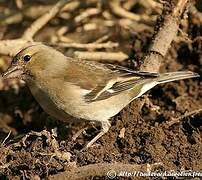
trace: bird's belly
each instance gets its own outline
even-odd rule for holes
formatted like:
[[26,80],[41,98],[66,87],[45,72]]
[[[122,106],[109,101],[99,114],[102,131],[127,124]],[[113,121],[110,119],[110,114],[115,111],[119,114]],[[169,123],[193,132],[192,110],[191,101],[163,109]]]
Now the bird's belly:
[[130,101],[126,95],[127,94],[119,94],[119,95],[111,97],[106,100],[96,101],[97,102],[87,103],[83,101],[78,102],[74,102],[76,101],[70,103],[71,107],[73,107],[69,111],[70,114],[75,117],[84,119],[92,121],[105,121],[112,117],[121,111],[129,102]]
[[65,91],[63,93],[56,93],[56,90],[54,90],[54,93],[50,92],[44,91],[44,88],[40,88],[32,85],[30,89],[32,93],[43,109],[50,115],[61,121],[67,121],[69,118],[68,114],[77,118],[82,119],[93,121],[105,121],[109,119],[111,117],[115,115],[128,104],[130,100],[127,97],[126,93],[117,95],[107,99],[108,100],[103,100],[90,103],[85,102],[83,98],[82,98],[84,93],[83,93],[78,89],[73,88],[73,90],[70,90],[68,85],[68,89],[64,88]]

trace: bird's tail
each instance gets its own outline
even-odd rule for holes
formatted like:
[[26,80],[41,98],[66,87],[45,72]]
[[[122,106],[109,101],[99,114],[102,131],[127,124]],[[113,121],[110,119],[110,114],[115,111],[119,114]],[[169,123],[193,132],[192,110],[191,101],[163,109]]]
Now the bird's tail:
[[[189,71],[176,71],[178,72],[163,73],[159,74],[159,76],[152,78],[152,80],[148,78],[149,79],[146,79],[144,83],[142,83],[139,87],[135,86],[135,89],[134,87],[132,92],[131,90],[132,96],[130,97],[135,97],[131,99],[131,101],[136,98],[139,97],[152,88],[158,84],[174,81],[179,80],[190,78],[197,77],[199,77],[199,74]],[[140,91],[138,95],[137,94],[137,88],[140,88]]]
[[158,84],[169,82],[179,80],[190,78],[197,77],[199,77],[199,74],[189,71],[179,71],[177,72],[163,73],[159,75],[160,76],[155,79],[156,80]]

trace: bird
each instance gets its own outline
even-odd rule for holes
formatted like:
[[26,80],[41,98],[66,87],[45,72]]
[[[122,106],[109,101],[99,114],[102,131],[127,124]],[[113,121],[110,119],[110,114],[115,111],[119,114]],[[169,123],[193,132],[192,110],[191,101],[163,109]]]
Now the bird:
[[100,131],[93,139],[89,141],[85,147],[88,148],[92,146],[100,137],[107,133],[111,126],[110,119],[118,113],[133,100],[141,96],[149,90],[159,84],[179,80],[190,78],[199,77],[197,73],[189,71],[182,71],[161,73],[136,71],[117,65],[79,59],[68,57],[59,51],[53,48],[43,44],[34,44],[24,48],[14,56],[10,66],[2,75],[4,79],[13,78],[17,78],[25,81],[31,92],[45,112],[51,116],[65,123],[70,115],[82,120],[100,123],[101,127]]

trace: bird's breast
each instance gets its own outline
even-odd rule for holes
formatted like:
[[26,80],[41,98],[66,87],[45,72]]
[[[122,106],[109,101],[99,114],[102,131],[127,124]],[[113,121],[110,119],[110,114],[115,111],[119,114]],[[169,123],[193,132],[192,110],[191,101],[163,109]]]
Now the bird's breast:
[[[53,117],[54,117],[57,119],[66,122],[69,117],[68,113],[65,112],[62,107],[62,103],[60,99],[57,99],[57,91],[51,88],[46,87],[44,84],[37,83],[33,82],[28,82],[28,85],[32,94],[43,109],[44,111]],[[56,91],[55,92],[55,93],[52,92]]]

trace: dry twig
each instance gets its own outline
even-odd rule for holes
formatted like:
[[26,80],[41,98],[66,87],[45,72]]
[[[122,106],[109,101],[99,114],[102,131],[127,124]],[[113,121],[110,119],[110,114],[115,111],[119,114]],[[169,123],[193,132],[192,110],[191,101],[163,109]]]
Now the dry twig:
[[75,51],[74,54],[75,57],[81,59],[91,60],[96,61],[110,61],[108,62],[116,61],[120,62],[126,60],[128,57],[129,56],[122,52],[87,52],[79,51]]
[[109,4],[113,12],[117,15],[121,17],[129,19],[140,22],[142,21],[145,22],[149,22],[151,24],[156,18],[156,16],[139,15],[132,13],[121,7],[120,2],[120,0],[113,0],[109,1]]
[[[48,12],[52,7],[51,5],[32,5],[32,6],[22,9],[20,12],[14,13],[11,15],[7,16],[0,21],[0,25],[6,25],[19,23],[23,20],[24,16],[26,18],[32,19],[36,19]],[[80,6],[81,2],[76,0],[73,1],[68,3],[60,10],[59,14],[60,18],[61,13],[63,13],[67,11],[69,13],[76,9]]]
[[26,29],[22,37],[17,39],[8,40],[4,40],[0,41],[0,52],[1,54],[13,56],[14,55],[21,49],[26,46],[33,44],[35,44],[32,39],[35,34],[55,16],[56,16],[58,12],[62,9],[67,2],[69,0],[61,0],[55,5],[54,5],[52,9],[51,9],[45,14],[38,19],[32,23],[30,27]]
[[51,20],[49,19],[51,19],[56,16],[56,15],[68,1],[69,0],[60,0],[56,5],[45,14],[39,18],[34,22],[33,22],[31,26],[26,30],[25,31],[22,37],[23,39],[28,40],[32,40],[33,36],[44,26]]
[[90,16],[93,16],[99,14],[101,11],[99,9],[95,8],[91,8],[87,9],[79,15],[75,17],[75,22],[78,23],[79,23],[85,19]]
[[[89,49],[98,49],[109,48],[113,48],[118,47],[118,43],[112,42],[108,41],[110,42],[102,43],[89,43],[85,44],[77,43],[56,43],[54,44],[60,47],[71,48]],[[53,43],[50,44],[54,45]]]
[[12,132],[11,130],[10,130],[7,136],[6,136],[1,144],[1,147],[4,146],[5,143],[10,136]]
[[197,115],[198,114],[202,112],[202,109],[196,109],[198,110],[194,110],[190,112],[188,112],[181,116],[177,118],[171,118],[172,120],[167,122],[168,126],[169,127],[173,125],[174,124],[180,123],[180,121],[188,117]]

